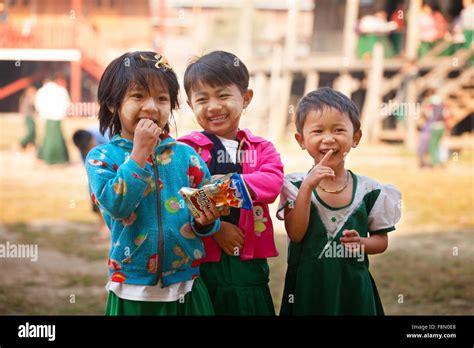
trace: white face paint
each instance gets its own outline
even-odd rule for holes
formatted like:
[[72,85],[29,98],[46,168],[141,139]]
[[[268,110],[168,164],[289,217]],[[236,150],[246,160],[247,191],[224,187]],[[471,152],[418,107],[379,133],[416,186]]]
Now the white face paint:
[[155,122],[159,127],[163,129],[167,123],[171,112],[171,102],[169,92],[159,81],[150,81],[149,91],[142,87],[136,84],[131,86],[127,91],[121,103],[119,111],[119,116],[122,128],[121,136],[129,140],[133,141],[134,133],[136,126],[141,118],[146,118]]
[[322,112],[310,111],[307,115],[302,129],[302,133],[297,133],[297,139],[301,147],[307,150],[315,162],[315,164],[319,163],[329,150],[334,151],[328,162],[328,167],[335,168],[339,166],[344,166],[344,161],[354,144],[360,140],[361,132],[359,131],[355,132],[352,123],[348,117],[335,109],[330,108]]
[[237,85],[233,84],[226,86],[220,86],[214,87],[202,82],[196,90],[192,90],[188,103],[192,109],[196,117],[197,121],[202,128],[210,133],[229,139],[235,139],[239,126],[239,122],[243,111],[248,105],[252,98],[253,93],[250,89],[246,93],[242,94]]

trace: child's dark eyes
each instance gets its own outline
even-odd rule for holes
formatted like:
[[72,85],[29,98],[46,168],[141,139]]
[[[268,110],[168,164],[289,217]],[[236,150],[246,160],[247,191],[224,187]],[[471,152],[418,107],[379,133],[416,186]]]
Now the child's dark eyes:
[[339,133],[339,132],[343,132],[346,130],[344,129],[336,129],[335,131]]
[[140,99],[143,98],[143,94],[139,93],[133,93],[131,96],[134,98]]
[[165,102],[169,101],[169,100],[168,96],[161,96],[157,99],[161,102]]
[[313,130],[311,133],[319,134],[322,133],[322,130]]
[[207,99],[203,98],[200,98],[196,100],[196,103],[202,103],[206,102]]
[[221,94],[219,97],[219,98],[224,99],[228,97],[230,95],[226,94]]

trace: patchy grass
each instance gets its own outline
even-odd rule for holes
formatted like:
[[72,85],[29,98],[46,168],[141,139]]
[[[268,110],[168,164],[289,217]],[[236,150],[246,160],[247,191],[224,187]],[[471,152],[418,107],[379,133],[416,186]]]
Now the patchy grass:
[[472,268],[474,261],[474,255],[472,248],[474,237],[472,230],[453,230],[427,234],[425,233],[398,237],[385,253],[371,257],[371,271],[375,280],[387,314],[399,315],[474,315],[474,280]]
[[46,291],[38,287],[38,285],[27,287],[22,283],[17,285],[3,285],[0,289],[0,312],[3,315],[103,315],[105,311],[106,297],[106,292],[104,288],[91,287],[87,287],[81,284],[79,288],[50,288]]
[[14,237],[23,244],[38,244],[39,249],[52,249],[60,252],[66,255],[74,255],[89,261],[99,261],[106,260],[108,251],[104,248],[109,245],[98,245],[94,244],[93,239],[96,234],[95,225],[83,225],[87,229],[78,230],[69,224],[63,229],[59,229],[59,231],[50,231],[46,228],[33,229],[22,223],[6,226],[9,231],[11,231]]
[[276,234],[276,244],[279,251],[279,256],[274,258],[270,258],[268,259],[270,270],[270,282],[269,284],[273,300],[276,313],[278,314],[281,306],[281,302],[283,294],[284,283],[287,266],[287,239],[286,235],[280,234]]
[[[431,234],[421,234],[406,236],[389,236],[392,240],[388,249],[384,254],[370,256],[370,269],[376,283],[386,315],[474,315],[474,280],[472,268],[474,261],[474,255],[472,248],[474,236],[471,230],[459,231],[440,232]],[[271,271],[271,280],[270,284],[275,307],[278,314],[281,303],[286,265],[284,258],[280,256],[269,260]],[[277,239],[278,247],[280,251],[286,250],[286,238],[280,235]],[[453,255],[454,246],[458,252],[457,256]]]
[[[98,247],[91,241],[97,230],[97,216],[92,212],[84,167],[71,141],[74,130],[97,123],[94,119],[69,118],[62,124],[72,161],[70,165],[48,166],[36,161],[34,153],[13,151],[12,146],[23,134],[22,118],[0,116],[0,244],[6,241],[39,245],[39,259],[37,264],[28,260],[0,259],[0,314],[103,314],[107,295],[104,287],[107,275],[106,266],[107,246]],[[392,183],[400,189],[403,199],[402,219],[390,237],[389,249],[383,254],[371,257],[371,271],[376,281],[387,314],[474,314],[474,282],[471,267],[473,263],[474,201],[474,148],[462,150],[444,169],[419,170],[415,155],[401,146],[376,145],[372,146],[362,145],[349,153],[346,166],[358,174],[371,177],[382,183]],[[269,259],[271,274],[270,285],[277,313],[279,311],[286,269],[287,243],[283,223],[273,218],[280,257]],[[306,171],[312,166],[311,159],[289,135],[288,141],[277,145],[285,165],[285,172]],[[274,217],[277,202],[269,207]],[[453,256],[453,247],[458,247],[459,255]],[[42,125],[38,124],[38,133],[41,141]],[[180,135],[186,133],[180,124]],[[71,295],[75,295],[75,303],[71,303]],[[403,295],[403,303],[399,303],[399,295]]]
[[425,230],[439,230],[443,226],[453,226],[461,228],[474,227],[474,217],[472,213],[474,206],[474,184],[472,171],[461,164],[459,169],[454,164],[445,170],[436,170],[432,171],[409,167],[405,169],[397,168],[358,166],[354,168],[357,173],[375,178],[381,183],[391,183],[398,187],[402,193],[403,213],[400,227],[414,231]]
[[3,225],[0,236],[0,243],[4,244],[7,240],[12,244],[32,244],[38,246],[38,261],[32,262],[28,259],[1,259],[2,269],[0,295],[0,313],[7,314],[40,315],[95,314],[104,314],[106,295],[104,287],[107,278],[106,263],[107,251],[104,247],[95,245],[92,241],[95,231],[94,225],[67,224],[67,229],[63,226],[47,225],[41,226],[19,223],[10,225]]

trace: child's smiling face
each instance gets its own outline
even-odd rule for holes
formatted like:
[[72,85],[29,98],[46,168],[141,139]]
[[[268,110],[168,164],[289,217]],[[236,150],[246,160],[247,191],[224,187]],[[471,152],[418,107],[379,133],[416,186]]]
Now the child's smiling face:
[[162,130],[168,122],[169,116],[171,112],[171,103],[168,89],[156,79],[148,82],[149,90],[138,84],[132,85],[127,91],[120,105],[119,112],[120,123],[122,127],[121,134],[122,137],[132,141],[134,137],[134,132],[139,120],[143,118],[152,119]]
[[235,84],[213,87],[206,83],[201,83],[198,88],[192,90],[188,103],[196,117],[199,124],[205,131],[229,139],[235,139],[239,127],[239,123],[242,112],[249,104],[253,95],[253,91],[249,89],[243,94]]
[[333,108],[330,107],[325,109],[321,112],[312,110],[307,114],[301,133],[296,133],[295,137],[302,149],[306,149],[313,159],[315,164],[319,163],[324,156],[329,150],[333,150],[333,154],[329,157],[328,166],[334,168],[344,163],[345,156],[349,153],[350,149],[357,146],[361,138],[362,133],[361,130],[354,132],[354,128],[348,116]]

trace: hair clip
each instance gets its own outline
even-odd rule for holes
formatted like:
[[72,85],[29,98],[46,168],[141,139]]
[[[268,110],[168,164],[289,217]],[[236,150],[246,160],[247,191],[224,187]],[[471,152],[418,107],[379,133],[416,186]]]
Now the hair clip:
[[140,58],[145,61],[152,61],[156,62],[154,66],[158,69],[163,68],[166,70],[166,69],[173,70],[172,66],[170,65],[166,59],[162,56],[157,54],[154,56],[155,60],[146,58],[141,54],[140,53]]

